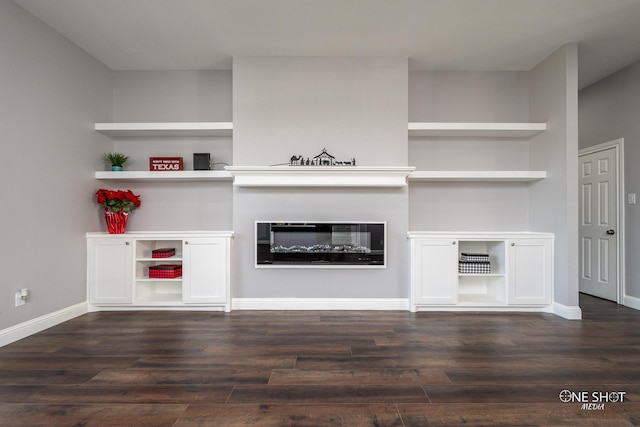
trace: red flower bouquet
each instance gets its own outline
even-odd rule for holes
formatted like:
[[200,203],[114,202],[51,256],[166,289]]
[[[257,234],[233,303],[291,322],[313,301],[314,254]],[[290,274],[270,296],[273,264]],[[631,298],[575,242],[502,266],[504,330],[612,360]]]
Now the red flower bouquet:
[[96,193],[96,200],[103,208],[108,231],[111,234],[121,234],[125,232],[127,223],[128,215],[141,205],[140,196],[136,195],[131,190],[115,190],[99,189]]
[[133,211],[141,205],[140,196],[136,195],[130,190],[115,190],[99,189],[96,193],[96,200],[106,211],[110,211],[116,213],[120,212],[129,213]]

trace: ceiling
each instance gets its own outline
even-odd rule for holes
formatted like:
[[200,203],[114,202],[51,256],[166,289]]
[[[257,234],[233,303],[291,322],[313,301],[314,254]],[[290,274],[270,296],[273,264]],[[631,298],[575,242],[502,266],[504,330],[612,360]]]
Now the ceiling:
[[640,0],[13,0],[18,4],[114,70],[193,70],[230,69],[233,56],[408,56],[410,69],[438,70],[527,71],[564,44],[576,41],[579,45],[579,87],[584,87],[640,59]]

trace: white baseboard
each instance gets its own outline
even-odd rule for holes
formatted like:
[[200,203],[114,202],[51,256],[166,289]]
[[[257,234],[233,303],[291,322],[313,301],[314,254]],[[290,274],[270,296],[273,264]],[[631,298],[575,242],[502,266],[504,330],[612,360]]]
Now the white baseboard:
[[571,320],[578,320],[582,319],[582,312],[580,306],[568,306],[555,302],[554,301],[552,313],[564,318]]
[[88,313],[88,307],[86,301],[78,304],[56,311],[2,330],[0,330],[0,347],[1,347],[24,338],[82,315]]
[[446,305],[419,305],[415,307],[415,312],[472,312],[495,313],[539,313],[541,312],[554,314],[548,306],[468,306],[461,305],[459,306],[453,305],[450,306]]
[[232,310],[388,310],[400,310],[405,311],[409,310],[409,299],[365,298],[356,298],[352,299],[346,298],[232,298]]
[[640,310],[640,298],[639,298],[626,295],[623,298],[623,304],[624,306],[638,310]]

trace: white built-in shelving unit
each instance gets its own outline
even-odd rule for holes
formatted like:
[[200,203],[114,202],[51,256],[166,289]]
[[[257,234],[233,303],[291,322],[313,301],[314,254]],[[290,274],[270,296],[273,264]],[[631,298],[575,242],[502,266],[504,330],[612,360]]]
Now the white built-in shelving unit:
[[348,166],[234,166],[225,169],[234,175],[234,185],[240,187],[402,187],[407,185],[407,176],[415,169],[411,167],[370,167]]
[[[417,231],[408,233],[411,250],[411,311],[442,309],[472,309],[550,311],[553,291],[553,234],[547,233],[513,232],[432,232]],[[490,271],[485,273],[460,273],[458,263],[462,253],[484,253],[490,261]]]
[[[95,130],[113,138],[131,138],[142,139],[186,137],[231,137],[233,132],[233,122],[141,122],[137,123],[126,122],[124,123],[95,123]],[[117,172],[107,171],[95,171],[95,179],[104,180],[145,181],[230,181],[234,178],[229,172],[222,170],[185,170],[181,171],[121,171]]]
[[[128,232],[123,234],[87,233],[87,274],[88,300],[91,311],[115,309],[120,310],[150,308],[154,309],[221,310],[230,311],[230,251],[233,231],[165,231],[161,232]],[[150,278],[149,267],[161,265],[180,265],[183,271],[174,278]],[[170,248],[175,249],[175,254],[165,258],[153,258],[153,249]]]
[[[429,140],[436,138],[455,138],[474,139],[481,143],[488,139],[510,139],[517,140],[528,139],[546,130],[546,123],[472,123],[450,122],[409,122],[408,127],[408,134],[414,141],[422,139]],[[506,182],[518,182],[535,181],[546,178],[546,171],[492,170],[481,170],[461,171],[443,170],[432,171],[416,170],[409,175],[408,180],[413,181],[483,181]]]
[[145,122],[143,123],[95,123],[95,130],[113,137],[174,137],[178,136],[197,137],[231,136],[233,132],[233,122]]
[[546,178],[546,171],[414,171],[409,174],[408,179],[411,181],[524,181],[534,181]]
[[[412,251],[411,282],[411,311],[434,308],[528,309],[543,310],[551,303],[553,235],[525,233],[438,233],[417,231],[409,233]],[[200,242],[199,236],[166,236],[153,233],[136,236],[113,236],[89,235],[89,288],[90,302],[95,307],[181,306],[196,303],[205,305],[220,304],[228,311],[230,291],[228,277],[219,279],[214,291],[207,288],[206,279],[210,274],[165,280],[151,279],[146,276],[148,267],[158,261],[149,257],[151,248],[173,244],[180,249],[173,260],[184,266],[186,276],[199,264],[192,263],[194,247],[204,254],[218,240],[202,240],[203,246],[193,245]],[[404,187],[412,181],[451,181],[532,182],[546,178],[546,171],[506,170],[417,170],[413,167],[387,167],[340,166],[322,167],[271,166],[228,166],[222,171],[151,171],[95,172],[95,178],[101,180],[170,181],[232,181],[236,187]],[[499,140],[504,142],[528,140],[546,129],[546,123],[455,123],[415,122],[408,124],[409,141],[419,143],[445,139],[483,142]],[[95,130],[114,138],[231,137],[234,125],[229,122],[200,122],[196,123],[95,123]],[[489,252],[492,262],[491,272],[486,274],[457,274],[457,259],[461,251]],[[114,276],[115,260],[123,264],[116,272],[117,279],[125,279],[125,287],[114,289],[100,287],[101,277]],[[220,260],[218,266],[228,265],[228,232],[222,241],[225,250],[215,254]],[[101,251],[113,257],[104,262]],[[205,295],[200,298],[194,292]]]
[[119,180],[152,181],[230,181],[233,179],[232,174],[226,171],[122,171],[118,172],[104,171],[95,171],[95,178],[101,180]]
[[[113,172],[107,171],[95,171],[95,178],[101,180],[160,181],[233,181],[235,186],[262,187],[287,186],[331,187],[348,186],[393,187],[406,185],[408,181],[512,181],[519,182],[534,181],[546,178],[546,171],[517,171],[499,170],[460,171],[442,170],[433,171],[415,170],[411,168],[375,167],[326,167],[302,168],[259,166],[232,166],[223,171],[174,171],[168,172],[134,171]],[[437,122],[410,122],[408,126],[408,137],[431,138],[435,137],[490,138],[507,138],[526,139],[546,130],[546,123],[471,123]],[[156,122],[154,123],[95,123],[95,130],[115,138],[192,137],[233,136],[233,122]]]
[[449,122],[409,122],[408,127],[409,137],[466,137],[481,138],[485,137],[512,138],[529,138],[541,132],[546,130],[546,123],[471,123]]

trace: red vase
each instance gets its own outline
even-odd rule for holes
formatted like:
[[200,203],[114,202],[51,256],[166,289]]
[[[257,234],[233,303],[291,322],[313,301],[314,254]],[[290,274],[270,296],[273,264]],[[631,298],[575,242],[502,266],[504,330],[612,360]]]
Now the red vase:
[[128,218],[128,213],[122,212],[123,211],[115,212],[114,212],[105,209],[104,213],[108,231],[111,234],[122,234],[125,232]]

